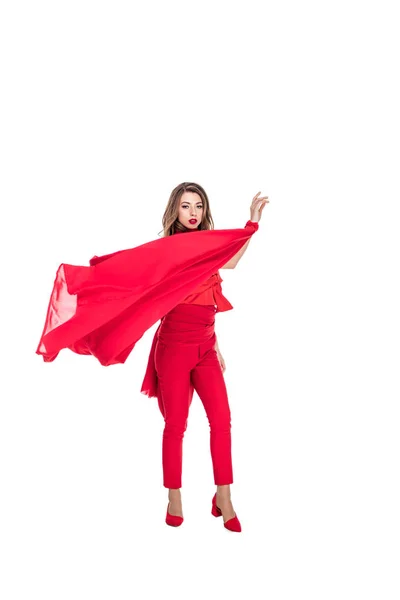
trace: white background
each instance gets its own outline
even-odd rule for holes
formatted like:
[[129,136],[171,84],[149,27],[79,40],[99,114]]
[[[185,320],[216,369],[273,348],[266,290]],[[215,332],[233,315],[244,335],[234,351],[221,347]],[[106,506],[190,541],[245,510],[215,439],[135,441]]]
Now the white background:
[[[394,2],[277,2],[88,2],[3,2],[0,16],[1,84],[2,366],[1,387],[1,597],[6,600],[39,598],[57,600],[249,597],[255,599],[399,599],[399,580],[399,331],[399,37]],[[225,375],[231,405],[234,476],[231,497],[244,531],[231,534],[210,512],[214,486],[209,448],[209,427],[201,402],[195,393],[185,436],[182,497],[185,521],[179,529],[164,524],[168,492],[162,485],[161,448],[163,421],[155,401],[139,393],[156,325],[141,338],[125,364],[103,368],[94,358],[63,350],[52,364],[35,355],[56,271],[60,263],[88,265],[90,257],[156,240],[170,192],[182,181],[198,181],[208,192],[216,228],[244,227],[252,198],[259,191],[270,198],[248,249],[235,270],[221,270],[223,291],[235,310],[216,315],[216,329],[227,368]]]

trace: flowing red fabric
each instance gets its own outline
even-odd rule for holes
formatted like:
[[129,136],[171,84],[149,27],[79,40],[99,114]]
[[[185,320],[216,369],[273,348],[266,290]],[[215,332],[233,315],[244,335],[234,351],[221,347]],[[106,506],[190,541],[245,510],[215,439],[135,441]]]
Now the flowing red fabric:
[[258,222],[247,221],[245,228],[213,230],[195,230],[161,238],[127,250],[122,250],[106,255],[93,257],[87,267],[61,263],[57,271],[42,334],[36,353],[43,356],[44,362],[52,362],[63,348],[67,348],[78,354],[95,356],[103,366],[125,362],[136,343],[150,327],[171,310],[236,254],[258,228]]

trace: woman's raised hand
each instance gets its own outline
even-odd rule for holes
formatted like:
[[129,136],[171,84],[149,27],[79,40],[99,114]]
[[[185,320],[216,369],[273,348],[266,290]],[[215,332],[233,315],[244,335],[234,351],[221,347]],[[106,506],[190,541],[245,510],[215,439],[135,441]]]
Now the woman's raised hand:
[[265,206],[269,201],[267,196],[263,197],[259,197],[260,191],[254,197],[251,204],[250,211],[250,220],[254,222],[259,222],[261,218],[262,211]]

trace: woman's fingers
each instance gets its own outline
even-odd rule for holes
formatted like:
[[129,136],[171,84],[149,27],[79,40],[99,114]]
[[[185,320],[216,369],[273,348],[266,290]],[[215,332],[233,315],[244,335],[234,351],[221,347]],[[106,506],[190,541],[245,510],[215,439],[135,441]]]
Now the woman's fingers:
[[261,192],[257,192],[259,193],[255,195],[252,201],[252,205],[256,204],[256,203],[261,201],[269,199],[268,198],[268,196],[260,197],[258,197]]

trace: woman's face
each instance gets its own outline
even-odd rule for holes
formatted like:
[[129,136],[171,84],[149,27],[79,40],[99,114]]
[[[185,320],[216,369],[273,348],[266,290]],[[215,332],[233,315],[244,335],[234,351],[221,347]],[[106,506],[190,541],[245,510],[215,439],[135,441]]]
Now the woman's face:
[[[180,200],[178,219],[181,224],[190,229],[197,229],[202,220],[204,207],[200,195],[195,192],[184,192]],[[190,220],[196,220],[191,224]]]

